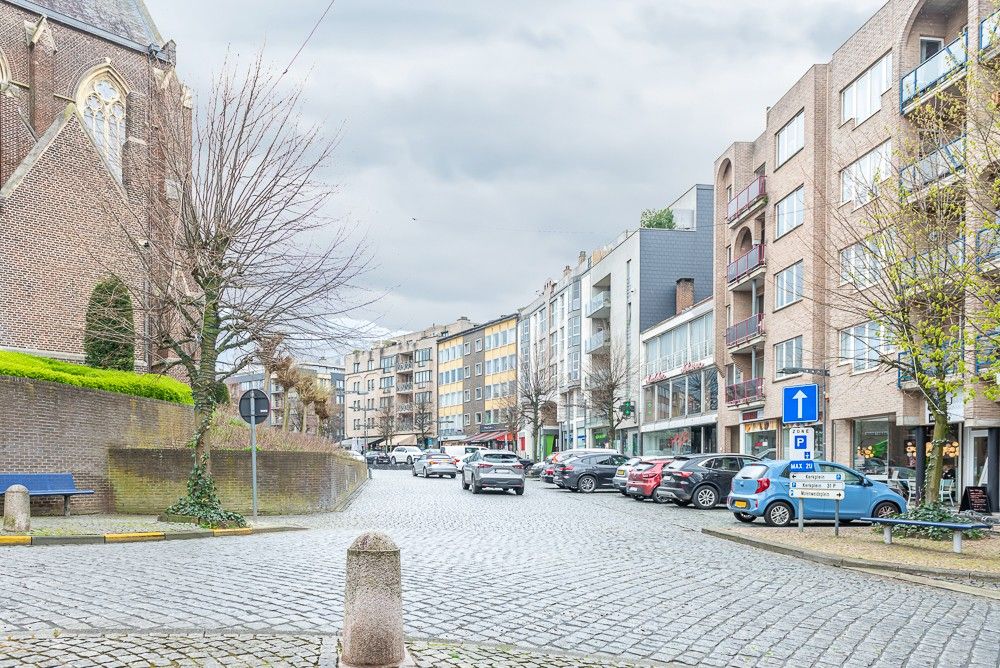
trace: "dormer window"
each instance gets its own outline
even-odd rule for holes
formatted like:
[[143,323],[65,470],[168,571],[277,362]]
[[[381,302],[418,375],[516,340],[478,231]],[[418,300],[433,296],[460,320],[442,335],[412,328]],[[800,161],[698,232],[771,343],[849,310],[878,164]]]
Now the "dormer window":
[[122,180],[122,152],[126,137],[125,130],[126,107],[125,94],[121,86],[109,76],[99,76],[91,79],[82,89],[80,107],[85,126],[90,133],[98,150],[106,159],[110,168],[118,180]]

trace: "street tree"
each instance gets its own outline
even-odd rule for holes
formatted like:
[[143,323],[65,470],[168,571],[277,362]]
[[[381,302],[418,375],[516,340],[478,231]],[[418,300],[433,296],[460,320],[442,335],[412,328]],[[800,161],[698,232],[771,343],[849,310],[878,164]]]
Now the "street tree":
[[277,364],[284,356],[283,352],[284,334],[265,334],[256,338],[255,343],[257,354],[257,359],[262,368],[263,376],[263,391],[270,401],[271,397],[272,379]]
[[624,343],[612,338],[607,349],[590,354],[590,362],[585,373],[585,388],[590,411],[608,425],[608,444],[615,444],[619,428],[631,415],[634,405],[631,399],[631,394],[635,364],[631,358]]
[[501,421],[504,427],[505,432],[508,436],[513,449],[517,448],[513,445],[516,443],[518,434],[525,425],[525,414],[524,407],[521,403],[515,391],[511,391],[499,399],[497,403]]
[[538,462],[545,456],[541,440],[542,429],[548,416],[552,413],[554,406],[553,396],[556,390],[557,378],[550,362],[551,358],[545,346],[547,341],[540,341],[534,349],[522,351],[517,377],[517,393],[524,421],[531,429],[534,453],[533,458]]
[[307,372],[301,372],[295,386],[297,402],[298,428],[300,432],[304,433],[308,432],[308,420],[309,410],[318,402],[325,399],[330,395],[320,387],[314,374]]
[[424,393],[418,393],[413,404],[413,428],[418,437],[420,446],[426,445],[434,435],[435,422],[434,413],[434,406]]
[[391,447],[393,438],[397,435],[399,428],[398,414],[394,403],[389,402],[380,406],[376,413],[375,420],[376,431],[387,449]]
[[301,374],[291,355],[284,355],[275,361],[274,373],[275,381],[282,389],[282,431],[288,432],[291,419],[291,410],[293,401],[292,392],[300,382]]
[[[131,287],[155,313],[149,344],[160,352],[159,371],[180,373],[192,387],[196,418],[193,442],[197,461],[207,461],[208,445],[205,437],[216,403],[215,385],[254,362],[259,344],[269,337],[281,337],[283,347],[289,351],[333,344],[354,337],[348,316],[364,301],[356,281],[369,263],[365,242],[356,238],[351,227],[326,215],[325,210],[335,189],[323,180],[339,138],[326,132],[323,124],[309,125],[302,117],[302,89],[265,65],[260,53],[245,65],[229,58],[195,114],[184,104],[169,104],[155,109],[161,144],[152,148],[162,177],[149,196],[155,204],[154,222],[146,240],[131,232],[145,220],[121,221],[121,228],[129,238],[146,284]],[[176,98],[190,100],[190,95],[178,90]]]

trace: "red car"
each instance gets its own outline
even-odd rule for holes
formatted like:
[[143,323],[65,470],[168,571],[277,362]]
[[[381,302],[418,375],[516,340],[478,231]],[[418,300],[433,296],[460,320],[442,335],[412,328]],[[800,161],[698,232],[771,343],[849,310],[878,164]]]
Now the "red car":
[[663,468],[672,461],[671,459],[641,460],[629,472],[625,490],[626,494],[639,501],[652,498],[660,503],[667,502],[656,497],[655,492],[662,482]]

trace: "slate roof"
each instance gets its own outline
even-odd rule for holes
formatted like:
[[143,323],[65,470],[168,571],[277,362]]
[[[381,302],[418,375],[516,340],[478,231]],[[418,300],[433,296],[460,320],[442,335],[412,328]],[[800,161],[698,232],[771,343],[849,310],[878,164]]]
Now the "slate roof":
[[70,24],[79,23],[81,29],[94,28],[97,34],[105,33],[143,46],[153,45],[162,46],[163,40],[148,11],[143,0],[7,0],[15,4],[40,14],[45,14],[53,20],[68,19]]

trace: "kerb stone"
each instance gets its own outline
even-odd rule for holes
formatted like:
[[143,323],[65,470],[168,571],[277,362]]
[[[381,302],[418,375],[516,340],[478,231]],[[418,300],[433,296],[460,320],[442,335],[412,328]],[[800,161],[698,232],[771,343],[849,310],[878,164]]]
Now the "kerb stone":
[[30,528],[30,499],[28,489],[22,485],[12,485],[4,493],[4,517],[3,528],[4,532],[21,533],[28,532]]

